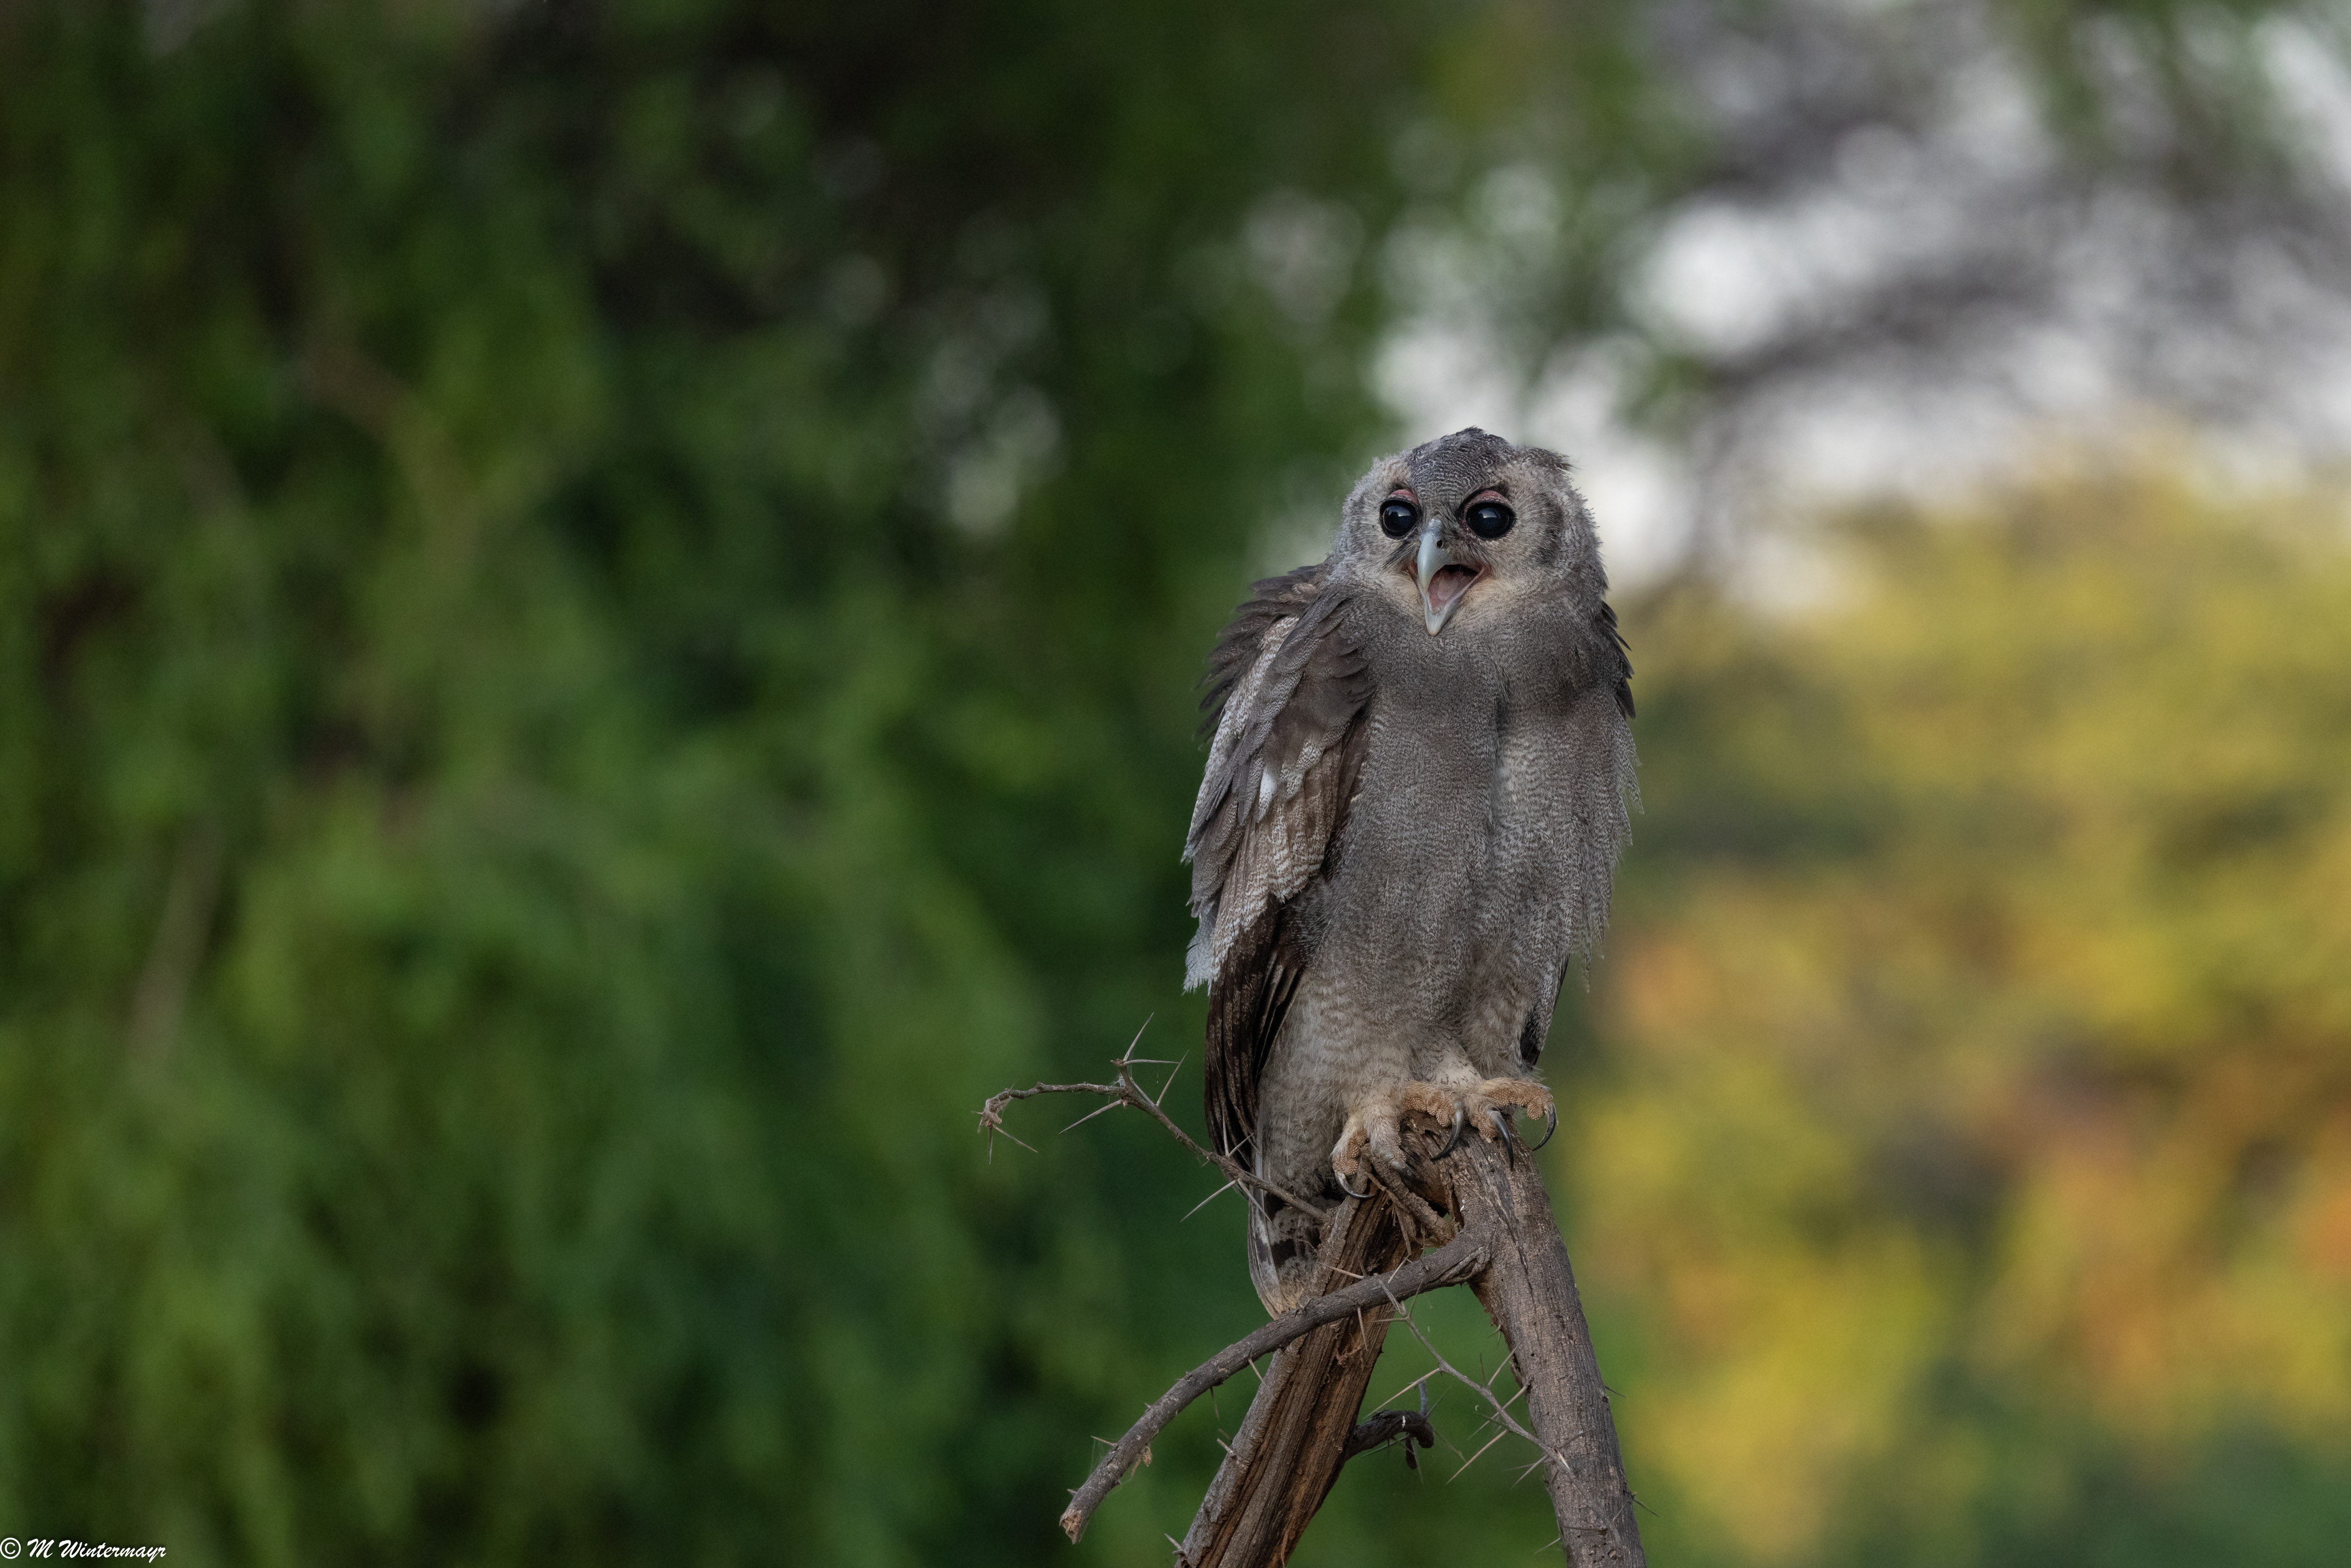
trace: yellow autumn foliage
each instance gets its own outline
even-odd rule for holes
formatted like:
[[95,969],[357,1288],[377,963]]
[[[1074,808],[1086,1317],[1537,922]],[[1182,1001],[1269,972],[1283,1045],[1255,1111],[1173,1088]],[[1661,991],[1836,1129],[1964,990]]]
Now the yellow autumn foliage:
[[1594,1000],[1604,1046],[1573,1164],[1596,1297],[1631,1328],[1619,1418],[1668,1512],[1657,1529],[1749,1562],[1823,1561],[1873,1532],[1958,1542],[1989,1516],[2053,1510],[2094,1450],[2158,1490],[2235,1433],[2337,1456],[2351,1422],[2351,546],[2338,497],[2217,497],[2182,480],[2145,472],[2055,475],[1946,516],[1878,512],[1821,537],[1843,588],[1826,605],[1771,612],[1682,587],[1635,613],[1647,810]]

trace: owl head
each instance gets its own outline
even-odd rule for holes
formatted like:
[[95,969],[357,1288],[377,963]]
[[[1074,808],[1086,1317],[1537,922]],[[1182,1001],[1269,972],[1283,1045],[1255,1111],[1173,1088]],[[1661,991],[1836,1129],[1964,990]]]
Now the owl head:
[[1583,500],[1570,484],[1567,460],[1544,449],[1520,446],[1471,427],[1376,462],[1349,495],[1332,553],[1332,563],[1421,620],[1430,635],[1494,622],[1535,599],[1588,596],[1595,608],[1606,593],[1596,536]]

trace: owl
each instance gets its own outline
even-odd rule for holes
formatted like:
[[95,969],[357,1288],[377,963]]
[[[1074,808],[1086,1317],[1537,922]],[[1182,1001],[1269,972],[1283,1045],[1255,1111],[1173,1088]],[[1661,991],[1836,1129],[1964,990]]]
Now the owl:
[[[1611,609],[1593,524],[1562,457],[1468,428],[1376,463],[1348,496],[1326,560],[1257,584],[1215,647],[1207,681],[1210,753],[1186,840],[1197,932],[1187,956],[1187,987],[1207,986],[1207,1120],[1217,1145],[1274,1186],[1316,1200],[1367,1190],[1363,1161],[1401,1167],[1400,1117],[1415,1109],[1494,1138],[1519,1110],[1557,1122],[1536,1069],[1566,968],[1595,950],[1636,796],[1629,662]],[[1266,1309],[1278,1314],[1304,1299],[1319,1238],[1314,1214],[1256,1193],[1249,1198],[1249,1270]]]

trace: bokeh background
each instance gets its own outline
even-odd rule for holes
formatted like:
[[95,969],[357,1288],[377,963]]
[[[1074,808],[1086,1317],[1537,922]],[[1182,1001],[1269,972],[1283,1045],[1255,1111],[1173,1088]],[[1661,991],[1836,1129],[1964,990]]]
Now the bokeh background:
[[[973,1113],[1010,1082],[1092,1076],[1141,1029],[1196,1119],[1200,999],[1180,994],[1196,674],[1249,579],[1319,555],[1344,485],[1374,454],[1472,422],[1570,452],[1600,513],[1636,665],[1645,800],[1606,954],[1570,991],[1545,1061],[1566,1112],[1547,1166],[1592,1309],[1654,1560],[1683,1565],[2339,1563],[2351,1529],[2351,36],[2341,9],[2225,0],[1435,0],[725,4],[725,0],[7,0],[0,5],[0,1533],[167,1544],[173,1564],[1147,1563],[1184,1528],[1246,1389],[1188,1415],[1073,1550],[1053,1521],[1096,1448],[1178,1372],[1257,1320],[1230,1196],[1137,1117],[1022,1106],[991,1154]],[[1484,1457],[1472,1401],[1440,1393],[1431,1463],[1351,1466],[1300,1563],[1540,1562],[1550,1511],[1508,1443]],[[1464,1364],[1495,1364],[1473,1302],[1420,1314]],[[1427,1365],[1399,1334],[1375,1395]]]

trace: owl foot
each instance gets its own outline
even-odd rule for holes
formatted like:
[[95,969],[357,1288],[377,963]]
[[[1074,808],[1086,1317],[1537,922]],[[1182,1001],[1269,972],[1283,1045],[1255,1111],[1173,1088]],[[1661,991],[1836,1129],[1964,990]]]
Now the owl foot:
[[1426,1116],[1439,1127],[1450,1126],[1452,1134],[1437,1158],[1450,1154],[1471,1126],[1489,1140],[1510,1136],[1510,1112],[1517,1108],[1544,1116],[1547,1124],[1545,1145],[1555,1131],[1557,1116],[1554,1099],[1541,1083],[1515,1079],[1489,1079],[1464,1086],[1410,1081],[1384,1090],[1353,1107],[1332,1155],[1332,1167],[1343,1187],[1360,1197],[1349,1179],[1362,1172],[1364,1158],[1375,1159],[1389,1171],[1402,1174],[1407,1162],[1399,1136],[1404,1117],[1416,1113]]
[[1475,1124],[1483,1137],[1508,1139],[1515,1134],[1510,1113],[1516,1108],[1543,1116],[1547,1124],[1544,1139],[1527,1147],[1539,1151],[1556,1134],[1557,1114],[1554,1098],[1542,1085],[1530,1081],[1499,1079],[1483,1081],[1462,1093],[1455,1108],[1451,1137],[1437,1157],[1442,1159],[1458,1146],[1468,1126]]

